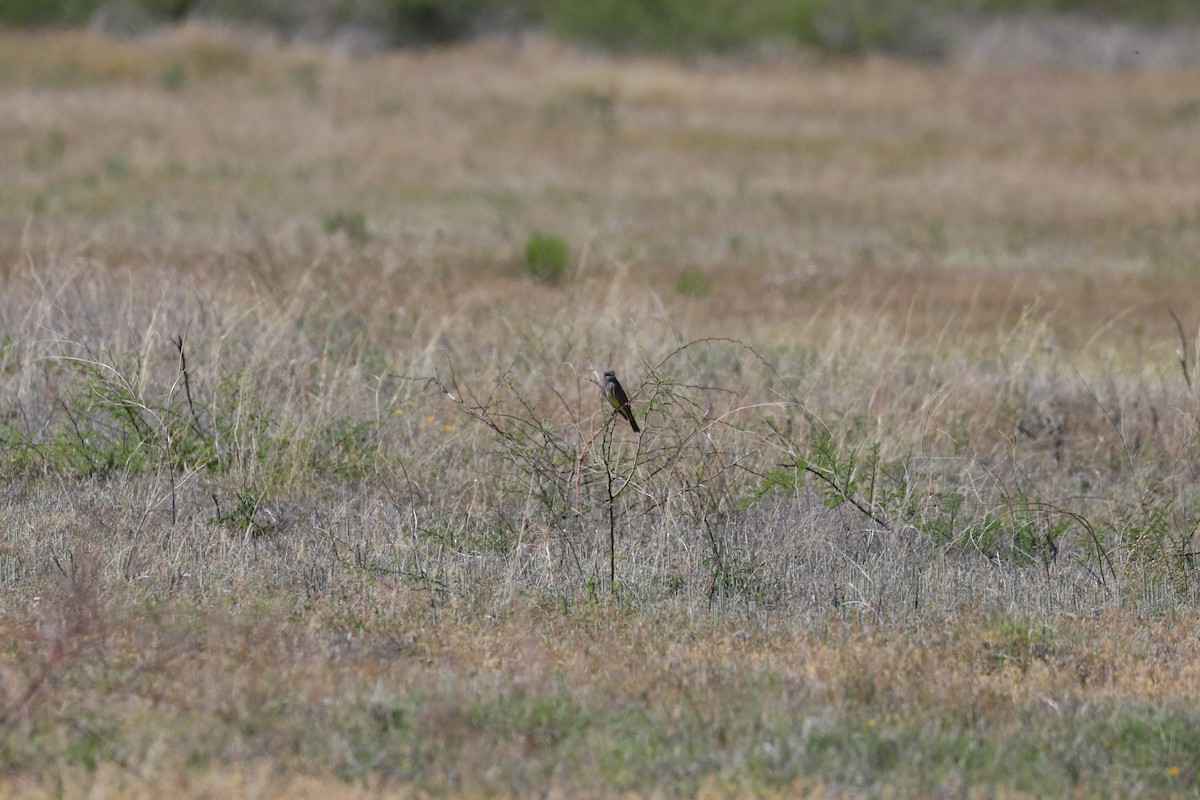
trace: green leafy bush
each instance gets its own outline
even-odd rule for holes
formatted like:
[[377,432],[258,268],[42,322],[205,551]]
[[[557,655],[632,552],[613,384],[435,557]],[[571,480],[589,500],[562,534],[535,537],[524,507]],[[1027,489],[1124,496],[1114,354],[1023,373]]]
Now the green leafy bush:
[[704,271],[695,266],[689,266],[684,269],[677,278],[675,287],[678,293],[685,296],[699,297],[706,296],[711,288],[710,282]]
[[562,280],[567,268],[569,257],[569,247],[566,241],[557,235],[539,232],[535,232],[530,236],[525,249],[525,267],[528,274],[538,280],[547,283],[556,283]]

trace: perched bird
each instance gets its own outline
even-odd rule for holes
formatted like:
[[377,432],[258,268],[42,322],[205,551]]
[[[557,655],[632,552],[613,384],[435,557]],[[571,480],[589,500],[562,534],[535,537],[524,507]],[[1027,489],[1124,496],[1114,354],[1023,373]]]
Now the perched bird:
[[617,379],[614,371],[610,369],[606,371],[604,375],[603,392],[610,404],[615,408],[617,413],[628,420],[634,432],[639,434],[640,430],[635,420],[626,393]]

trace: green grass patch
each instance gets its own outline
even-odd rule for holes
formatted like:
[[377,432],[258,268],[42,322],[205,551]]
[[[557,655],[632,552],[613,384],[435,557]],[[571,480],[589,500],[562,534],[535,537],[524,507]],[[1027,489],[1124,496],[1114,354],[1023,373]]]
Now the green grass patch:
[[528,238],[525,249],[524,264],[527,274],[542,283],[555,284],[561,282],[566,274],[570,256],[570,249],[566,240],[555,234],[536,231]]

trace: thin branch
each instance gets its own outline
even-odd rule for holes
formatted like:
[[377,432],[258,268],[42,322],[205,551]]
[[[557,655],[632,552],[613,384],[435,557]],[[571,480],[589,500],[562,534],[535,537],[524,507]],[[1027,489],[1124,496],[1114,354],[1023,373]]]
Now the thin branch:
[[843,501],[848,502],[861,512],[862,514],[875,522],[888,532],[894,532],[891,523],[868,505],[861,502],[854,495],[849,493],[832,478],[820,470],[806,463],[793,462],[780,464],[782,468],[801,469],[815,476],[823,481],[835,491],[841,497]]
[[1181,344],[1178,357],[1185,381],[1190,391],[1193,387],[1188,365],[1188,345],[1182,321],[1173,308],[1168,308],[1169,312],[1175,323]]
[[186,398],[191,415],[191,425],[194,432],[203,440],[208,438],[201,425],[190,388],[190,378],[186,361],[184,335],[182,334],[172,340],[179,352],[180,368],[183,378]]

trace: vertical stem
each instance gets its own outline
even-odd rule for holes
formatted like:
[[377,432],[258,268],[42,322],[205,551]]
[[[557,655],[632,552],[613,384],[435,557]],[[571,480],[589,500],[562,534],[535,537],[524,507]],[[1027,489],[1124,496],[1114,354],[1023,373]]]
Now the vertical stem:
[[608,503],[609,529],[610,590],[614,597],[616,593],[615,584],[615,518],[614,499],[612,493],[612,474],[610,470],[608,473],[608,492],[609,496]]
[[[607,510],[609,525],[609,567],[610,593],[615,596],[616,592],[615,573],[615,512],[614,477],[613,471],[610,461],[606,457],[605,462],[607,501]],[[605,437],[605,450],[608,451],[608,432],[612,430],[613,424],[610,420]]]
[[195,408],[190,387],[190,379],[186,361],[184,336],[180,335],[173,341],[179,353],[181,371],[184,383],[185,393],[192,420],[192,428],[199,438],[205,439],[206,435],[200,424],[199,417]]

